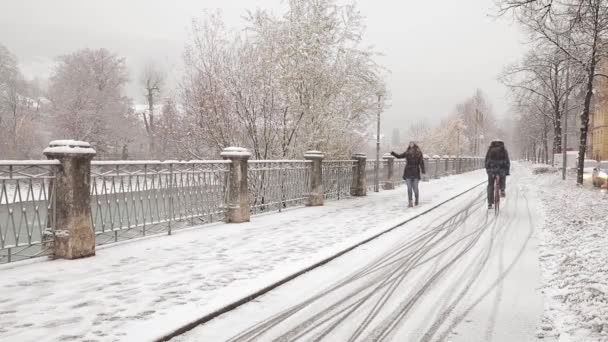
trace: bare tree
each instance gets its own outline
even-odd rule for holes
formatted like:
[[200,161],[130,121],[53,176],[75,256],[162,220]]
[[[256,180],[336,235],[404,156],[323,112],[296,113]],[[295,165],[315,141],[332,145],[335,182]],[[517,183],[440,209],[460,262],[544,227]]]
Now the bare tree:
[[584,76],[585,97],[581,117],[577,182],[582,185],[583,179],[584,160],[587,148],[587,142],[590,114],[595,80],[599,77],[608,77],[597,70],[599,63],[608,53],[608,0],[504,0],[499,2],[503,13],[512,11],[519,22],[531,32],[532,38],[545,41],[553,45],[577,67]]
[[[502,82],[510,88],[515,98],[523,99],[530,98],[543,103],[548,107],[548,111],[536,111],[545,117],[552,124],[553,133],[552,154],[560,153],[562,148],[562,119],[566,109],[567,100],[575,89],[581,85],[584,77],[579,73],[569,73],[569,62],[567,57],[553,46],[539,45],[529,52],[520,64],[510,66],[506,69],[501,78]],[[571,105],[575,102],[570,100]]]
[[481,136],[486,136],[490,134],[490,123],[493,116],[493,112],[492,107],[481,89],[477,89],[474,95],[468,98],[463,102],[456,106],[456,110],[462,119],[464,139],[467,141],[468,147],[468,152],[473,155],[477,155],[481,153]]
[[144,95],[146,99],[148,108],[147,111],[143,111],[141,114],[143,118],[148,139],[148,153],[154,157],[156,154],[157,124],[155,115],[156,105],[160,100],[164,86],[165,80],[165,74],[157,64],[149,63],[143,70],[140,76],[140,84],[144,91]]

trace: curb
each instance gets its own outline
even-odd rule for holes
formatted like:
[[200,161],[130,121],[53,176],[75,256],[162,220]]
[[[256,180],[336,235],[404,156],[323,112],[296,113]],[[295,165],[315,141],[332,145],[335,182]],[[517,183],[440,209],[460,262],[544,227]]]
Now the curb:
[[330,256],[286,277],[255,292],[227,305],[222,308],[184,325],[170,333],[154,340],[156,342],[163,342],[168,341],[191,330],[200,325],[206,323],[255,299],[273,290],[298,277],[330,262],[355,249],[392,231],[420,217],[473,190],[488,182],[484,181],[439,203],[428,209],[407,219],[400,223],[370,237],[349,247],[344,249],[336,254]]

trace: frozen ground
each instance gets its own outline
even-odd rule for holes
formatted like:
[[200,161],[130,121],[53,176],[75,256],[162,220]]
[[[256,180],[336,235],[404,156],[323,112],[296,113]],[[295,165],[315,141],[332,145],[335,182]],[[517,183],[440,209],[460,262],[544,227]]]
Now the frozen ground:
[[543,310],[538,252],[538,231],[542,225],[541,205],[534,190],[534,178],[528,168],[517,167],[512,173],[508,187],[508,196],[497,218],[485,205],[485,189],[479,189],[424,216],[386,235],[239,308],[176,338],[177,342],[196,341],[444,341],[460,342],[483,341],[521,342],[538,340]]
[[565,183],[556,175],[543,175],[538,177],[539,193],[547,212],[546,224],[541,235],[542,243],[540,248],[545,298],[545,316],[543,327],[544,335],[558,341],[569,342],[574,341],[587,342],[608,341],[608,198],[604,192],[586,186],[581,188],[576,186],[572,177]]
[[483,170],[421,184],[423,203],[419,209],[405,209],[405,188],[373,194],[365,198],[327,202],[325,207],[293,209],[282,213],[254,217],[251,223],[235,225],[217,224],[181,231],[171,236],[161,236],[116,245],[98,250],[97,256],[89,259],[5,265],[0,268],[0,341],[150,341],[248,294],[391,226],[421,211],[431,203],[437,203],[478,183],[486,177]]

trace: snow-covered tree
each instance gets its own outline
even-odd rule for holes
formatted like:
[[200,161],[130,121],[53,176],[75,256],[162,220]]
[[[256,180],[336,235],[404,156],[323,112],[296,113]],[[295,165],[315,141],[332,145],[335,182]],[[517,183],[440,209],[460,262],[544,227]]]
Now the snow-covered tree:
[[592,109],[592,102],[596,80],[600,77],[608,78],[608,76],[600,73],[598,69],[601,61],[608,55],[608,0],[501,0],[500,3],[503,13],[511,11],[520,24],[528,30],[533,41],[541,41],[554,47],[578,69],[583,76],[583,86],[585,94],[580,121],[579,149],[577,183],[582,185],[583,179],[584,160],[587,150],[590,116]]
[[127,81],[127,70],[124,59],[104,49],[84,49],[61,57],[51,77],[48,95],[50,101],[55,137],[59,137],[89,141],[94,144],[100,156],[109,155],[125,157],[128,144],[133,141],[132,133],[136,124],[130,100],[124,95],[123,88]]
[[289,1],[286,13],[276,16],[267,11],[259,10],[248,14],[248,30],[244,33],[236,34],[227,30],[218,13],[209,13],[200,21],[193,21],[192,41],[187,48],[184,59],[186,71],[182,85],[182,100],[188,126],[184,146],[194,155],[200,155],[209,147],[216,151],[230,145],[241,145],[252,149],[256,158],[300,158],[304,151],[312,148],[322,150],[334,157],[347,157],[366,141],[371,120],[384,106],[387,94],[381,79],[382,70],[374,61],[374,52],[362,46],[363,20],[353,5],[340,5],[334,0]]
[[[566,111],[566,106],[571,107],[574,103],[571,95],[574,90],[581,85],[583,78],[581,73],[577,73],[575,69],[571,67],[567,57],[553,46],[545,44],[539,44],[528,53],[521,63],[513,65],[507,68],[502,76],[502,80],[511,90],[512,94],[516,101],[532,101],[538,103],[544,103],[546,110],[534,110],[540,115],[544,115],[552,127],[552,154],[561,152],[562,146],[562,138],[563,116]],[[567,110],[572,111],[572,107]]]
[[27,158],[40,155],[40,151],[35,151],[41,147],[40,136],[38,132],[40,100],[36,87],[25,80],[18,67],[16,57],[4,46],[0,44],[0,158]]

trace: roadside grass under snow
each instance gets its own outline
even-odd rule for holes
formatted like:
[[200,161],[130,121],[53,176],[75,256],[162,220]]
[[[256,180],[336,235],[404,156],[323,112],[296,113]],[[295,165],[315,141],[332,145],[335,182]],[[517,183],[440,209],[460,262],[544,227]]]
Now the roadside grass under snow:
[[538,175],[539,194],[545,208],[546,220],[541,234],[540,259],[544,286],[545,306],[545,318],[540,337],[554,338],[558,341],[608,341],[608,195],[596,189],[575,186],[573,177],[564,182],[555,174]]

